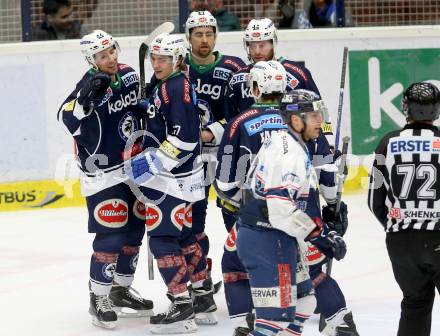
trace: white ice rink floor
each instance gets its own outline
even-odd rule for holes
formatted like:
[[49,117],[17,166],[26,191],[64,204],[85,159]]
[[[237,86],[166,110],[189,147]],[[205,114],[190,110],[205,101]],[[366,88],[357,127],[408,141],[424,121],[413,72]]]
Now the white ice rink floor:
[[[121,336],[148,335],[147,321],[142,319],[120,319],[115,330],[103,330],[92,325],[88,313],[88,280],[92,235],[87,233],[86,208],[67,208],[63,209],[0,213],[0,336],[69,336],[104,335]],[[361,336],[396,336],[400,307],[401,293],[394,280],[384,241],[385,235],[381,227],[368,211],[365,193],[343,197],[349,206],[350,227],[345,237],[349,248],[346,258],[340,262],[334,263],[333,274],[338,281],[352,310]],[[167,309],[166,290],[156,269],[156,280],[148,281],[146,266],[146,251],[142,250],[134,285],[145,297],[154,300],[156,313]],[[214,261],[213,279],[221,280],[220,262],[226,235],[219,210],[211,202],[207,222],[207,231],[211,241],[211,256]],[[200,327],[196,335],[205,336],[223,335],[230,336],[233,328],[228,319],[223,290],[217,296],[219,325]],[[437,294],[433,315],[432,335],[440,336],[440,302]],[[319,335],[316,316],[305,327],[304,336]]]

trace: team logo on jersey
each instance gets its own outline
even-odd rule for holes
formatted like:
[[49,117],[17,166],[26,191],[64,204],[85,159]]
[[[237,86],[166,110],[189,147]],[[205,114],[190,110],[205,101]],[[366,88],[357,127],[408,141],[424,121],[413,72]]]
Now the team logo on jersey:
[[113,279],[113,275],[115,271],[116,267],[116,264],[114,263],[110,263],[108,264],[104,264],[102,267],[102,274],[107,280],[111,280]]
[[276,114],[268,114],[248,121],[244,123],[245,128],[247,132],[250,136],[260,132],[264,130],[269,129],[287,128],[282,119],[280,115]]
[[213,72],[213,78],[218,79],[225,80],[229,80],[230,76],[231,78],[232,71],[228,69],[221,67],[216,67]]
[[392,218],[396,219],[400,219],[401,217],[401,213],[400,208],[391,208],[389,212],[389,216]]
[[128,206],[126,202],[120,199],[110,199],[102,202],[97,205],[94,210],[94,217],[97,222],[102,225],[106,227],[113,228],[118,228],[122,227],[127,224],[128,218]]
[[[187,209],[185,203],[182,203],[174,208],[171,213],[171,220],[172,222],[178,230],[182,230],[184,225],[190,228],[192,227],[192,209]],[[189,215],[187,212],[189,212],[190,211]]]
[[151,231],[158,227],[160,224],[162,220],[162,212],[159,207],[151,203],[147,203],[145,206],[145,215],[147,231]]
[[134,132],[138,130],[138,123],[132,112],[128,111],[120,120],[118,128],[120,137],[124,140],[127,141],[127,140]]
[[214,119],[209,103],[202,99],[197,98],[197,106],[199,110],[201,117],[201,122],[202,126],[206,126],[212,124],[214,121]]
[[130,263],[130,267],[132,271],[135,271],[137,267],[139,257],[139,253],[137,253],[131,258]]
[[137,83],[139,82],[139,78],[138,74],[134,71],[130,72],[128,72],[128,73],[121,77],[121,79],[125,85],[126,86],[128,86],[132,84]]
[[142,220],[146,220],[146,210],[145,205],[144,203],[139,201],[140,200],[136,200],[133,206],[133,213],[134,213],[136,217]]
[[137,95],[135,90],[131,90],[130,93],[124,96],[120,93],[120,99],[116,100],[114,103],[108,102],[108,108],[109,114],[118,112],[127,107],[131,105],[133,105],[137,104]]
[[232,252],[236,251],[236,242],[237,234],[236,225],[234,225],[232,229],[230,231],[226,241],[224,245],[224,247],[227,251]]
[[221,86],[219,85],[212,85],[208,83],[202,84],[202,82],[200,78],[198,78],[196,83],[195,90],[198,94],[202,94],[209,95],[213,100],[217,100],[220,98],[221,90]]

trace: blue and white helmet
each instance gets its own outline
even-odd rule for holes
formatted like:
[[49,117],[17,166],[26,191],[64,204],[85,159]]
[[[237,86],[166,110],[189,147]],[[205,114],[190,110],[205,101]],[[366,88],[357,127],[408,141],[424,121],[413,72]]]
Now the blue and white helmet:
[[[248,82],[250,88],[256,99],[260,98],[262,94],[274,94],[278,93],[282,94],[285,92],[287,83],[286,75],[286,71],[282,64],[277,61],[260,61],[255,64],[250,71]],[[253,89],[255,82],[259,90],[259,95],[255,96]]]
[[154,39],[151,43],[149,47],[149,54],[163,55],[172,57],[172,62],[173,66],[177,63],[180,58],[185,58],[188,50],[184,39],[180,36],[176,34],[161,34]]
[[94,56],[101,51],[105,50],[111,47],[115,47],[119,52],[120,50],[119,46],[116,40],[114,40],[112,36],[104,31],[100,30],[94,30],[93,32],[82,37],[80,43],[81,51],[85,57],[87,62],[94,68],[97,69],[97,67]]
[[185,33],[188,40],[189,38],[191,29],[199,27],[213,27],[215,35],[217,36],[218,31],[218,27],[217,22],[214,16],[208,11],[193,11],[195,12],[191,12],[186,22],[185,27]]

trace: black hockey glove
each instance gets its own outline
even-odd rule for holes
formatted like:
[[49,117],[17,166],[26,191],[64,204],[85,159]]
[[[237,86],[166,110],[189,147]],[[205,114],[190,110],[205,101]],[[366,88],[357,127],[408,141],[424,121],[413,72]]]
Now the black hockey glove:
[[329,258],[333,258],[337,260],[341,260],[345,257],[347,250],[346,244],[342,237],[338,235],[335,231],[331,231],[325,234],[325,229],[320,236],[310,239],[310,242],[318,248],[325,256]]
[[107,90],[111,83],[111,79],[109,75],[101,72],[97,72],[93,77],[90,77],[80,91],[79,96],[77,101],[81,105],[86,109],[92,108],[101,102]]
[[342,237],[345,233],[347,229],[348,225],[348,212],[347,205],[341,201],[339,213],[336,216],[335,212],[336,208],[336,204],[330,204],[323,207],[322,212],[322,217],[323,221],[327,224],[330,229],[331,230],[335,231]]

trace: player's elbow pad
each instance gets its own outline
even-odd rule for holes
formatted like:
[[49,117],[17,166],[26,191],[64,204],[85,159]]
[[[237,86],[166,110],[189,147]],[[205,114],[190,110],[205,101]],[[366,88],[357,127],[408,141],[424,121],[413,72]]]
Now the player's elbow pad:
[[300,210],[298,208],[288,216],[287,220],[275,221],[272,225],[276,228],[283,231],[289,235],[301,240],[303,240],[316,228],[316,224],[314,222],[307,214]]

